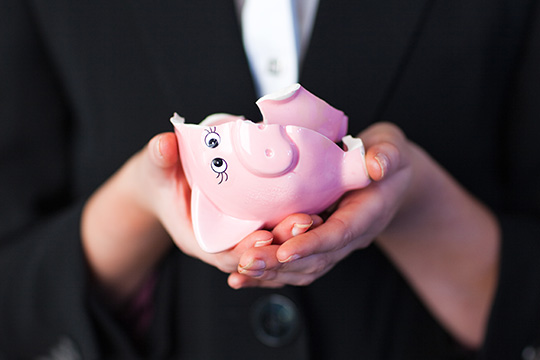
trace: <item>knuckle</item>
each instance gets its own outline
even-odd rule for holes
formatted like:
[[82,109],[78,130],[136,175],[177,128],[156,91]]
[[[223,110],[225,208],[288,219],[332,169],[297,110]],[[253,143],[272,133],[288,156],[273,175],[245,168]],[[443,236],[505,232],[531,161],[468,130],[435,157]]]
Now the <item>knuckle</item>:
[[232,264],[232,263],[223,259],[218,259],[215,264],[216,267],[221,271],[225,273],[231,273],[236,272],[237,268],[236,264]]
[[404,132],[400,127],[393,123],[389,122],[382,122],[379,124],[380,128],[389,134],[394,138],[398,140],[405,140],[406,136]]
[[337,238],[334,242],[333,246],[331,248],[332,251],[337,251],[343,248],[353,241],[355,236],[353,232],[349,226],[341,219],[337,217],[332,218],[337,224],[337,228],[341,230],[338,234]]
[[307,269],[306,273],[309,275],[317,275],[325,272],[325,271],[328,266],[328,259],[327,255],[321,255],[314,258],[312,263],[310,267]]
[[351,229],[347,228],[346,228],[343,233],[342,235],[341,242],[339,249],[341,249],[345,247],[353,241],[355,237]]
[[259,280],[270,281],[274,280],[277,276],[277,272],[275,271],[266,271],[262,273],[262,275],[258,277]]

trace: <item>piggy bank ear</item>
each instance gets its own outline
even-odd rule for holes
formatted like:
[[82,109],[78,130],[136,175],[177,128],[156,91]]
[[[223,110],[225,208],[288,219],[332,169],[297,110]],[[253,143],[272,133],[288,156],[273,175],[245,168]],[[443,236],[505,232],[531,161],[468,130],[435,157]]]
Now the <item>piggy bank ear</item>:
[[262,221],[254,220],[245,220],[236,218],[223,213],[200,190],[196,185],[192,190],[191,206],[193,227],[196,239],[200,247],[205,251],[211,253],[217,253],[228,249],[240,242],[243,238],[264,225]]
[[235,147],[239,160],[245,168],[257,176],[270,177],[280,176],[292,169],[296,165],[298,157],[298,152],[296,147],[287,134],[285,128],[280,125],[271,125],[257,124],[247,121],[237,121],[234,128],[236,133],[235,142]]

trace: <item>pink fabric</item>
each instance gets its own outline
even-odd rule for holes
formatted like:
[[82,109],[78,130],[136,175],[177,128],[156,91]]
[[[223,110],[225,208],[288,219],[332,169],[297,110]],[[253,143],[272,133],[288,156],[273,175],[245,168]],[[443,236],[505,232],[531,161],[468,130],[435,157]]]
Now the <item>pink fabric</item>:
[[122,317],[130,326],[133,334],[138,338],[144,337],[147,332],[148,331],[154,316],[154,301],[153,296],[157,281],[157,274],[153,273],[145,282],[134,297],[126,304],[126,306],[122,312]]

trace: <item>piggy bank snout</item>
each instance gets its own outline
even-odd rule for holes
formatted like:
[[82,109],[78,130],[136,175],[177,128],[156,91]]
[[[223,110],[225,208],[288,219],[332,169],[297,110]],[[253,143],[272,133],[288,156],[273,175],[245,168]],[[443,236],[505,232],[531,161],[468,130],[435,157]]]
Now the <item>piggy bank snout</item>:
[[289,137],[283,127],[278,125],[266,125],[262,124],[258,125],[250,121],[239,121],[235,127],[236,133],[234,137],[234,144],[239,160],[246,169],[257,176],[268,177],[273,177],[283,175],[292,169],[297,164],[298,152],[295,145]]

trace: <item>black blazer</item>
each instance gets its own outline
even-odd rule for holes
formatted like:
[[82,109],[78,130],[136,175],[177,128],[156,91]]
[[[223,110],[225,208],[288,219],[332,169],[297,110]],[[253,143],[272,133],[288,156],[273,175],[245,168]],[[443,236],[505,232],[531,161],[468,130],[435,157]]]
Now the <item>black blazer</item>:
[[299,79],[306,88],[348,114],[352,134],[377,121],[393,121],[500,217],[503,234],[500,279],[485,345],[478,355],[460,347],[435,321],[397,271],[376,246],[356,252],[311,286],[233,291],[226,286],[226,275],[175,250],[159,265],[155,313],[147,343],[133,344],[122,325],[90,288],[79,236],[79,219],[83,201],[154,134],[172,129],[167,119],[175,110],[194,123],[214,112],[241,113],[257,121],[256,101],[232,1],[146,1],[0,0],[0,358],[33,358],[40,356],[94,359],[111,358],[135,358],[142,347],[149,358],[226,359],[234,358],[407,359],[521,359],[540,347],[540,150],[539,133],[540,35],[537,0],[368,1],[321,0],[312,38]]

